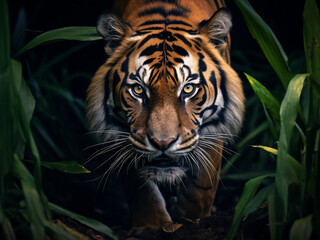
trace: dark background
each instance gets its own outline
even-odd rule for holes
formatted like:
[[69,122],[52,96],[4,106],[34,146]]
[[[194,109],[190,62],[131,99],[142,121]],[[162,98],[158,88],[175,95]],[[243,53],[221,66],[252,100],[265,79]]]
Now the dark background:
[[[56,95],[41,86],[41,82],[50,82],[66,90],[78,101],[83,103],[90,80],[99,66],[105,61],[104,46],[103,40],[89,43],[82,43],[70,41],[65,41],[38,47],[18,58],[24,64],[24,75],[37,101],[37,105],[33,122],[34,133],[42,160],[47,161],[73,160],[83,164],[95,149],[84,150],[95,143],[91,138],[85,118],[85,107],[78,107],[76,112],[73,107],[62,100],[60,94]],[[71,175],[52,170],[43,169],[44,190],[49,200],[76,212],[102,221],[109,225],[128,225],[128,211],[122,193],[117,183],[111,181],[104,187],[98,188],[99,181],[94,179],[100,176],[98,171],[83,175]],[[63,0],[47,1],[25,1],[9,0],[10,21],[12,32],[12,51],[15,52],[26,43],[41,33],[58,28],[70,26],[95,26],[97,17],[102,12],[112,7],[112,1],[91,0],[87,1],[82,0],[74,1]],[[232,44],[232,65],[242,78],[246,96],[248,100],[244,127],[238,141],[242,139],[265,118],[258,99],[253,96],[253,92],[242,73],[246,72],[252,75],[270,89],[275,89],[276,95],[281,96],[283,91],[279,90],[279,80],[265,59],[255,40],[251,36],[239,11],[233,1],[229,0],[227,5],[233,15]],[[302,72],[304,68],[303,56],[302,12],[305,1],[275,0],[250,1],[254,8],[272,29],[288,55],[290,65],[294,71]],[[241,157],[227,173],[223,176],[215,203],[217,214],[232,214],[233,209],[238,200],[244,183],[249,177],[264,171],[268,171],[274,167],[274,158],[266,154],[244,147],[240,151]],[[79,50],[55,63],[44,73],[40,75],[33,75],[46,63],[60,55],[78,47]],[[274,144],[266,132],[246,145],[263,144],[271,146]],[[60,151],[55,150],[45,140],[43,132],[48,134]],[[235,178],[231,176],[242,173],[248,177]],[[226,154],[227,160],[232,156]],[[42,126],[42,132],[38,130]],[[260,110],[261,116],[257,114]]]

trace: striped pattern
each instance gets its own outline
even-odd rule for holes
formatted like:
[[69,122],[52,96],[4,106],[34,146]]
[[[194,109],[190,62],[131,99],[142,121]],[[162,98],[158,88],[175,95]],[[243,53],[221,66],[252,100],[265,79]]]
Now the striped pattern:
[[[125,174],[125,183],[132,207],[133,227],[157,227],[173,218],[186,217],[196,218],[209,214],[218,183],[223,143],[231,140],[238,132],[241,126],[244,109],[244,98],[240,79],[231,67],[229,58],[231,18],[222,1],[160,0],[128,0],[115,2],[115,9],[122,18],[110,13],[101,16],[98,22],[97,30],[106,40],[106,51],[108,59],[97,71],[88,90],[88,117],[92,129],[97,132],[101,141],[113,143],[107,150],[101,152],[115,151],[111,159],[106,160],[110,166],[105,175],[109,175],[113,171]],[[146,205],[151,214],[143,213]],[[148,202],[143,207],[138,201]],[[152,213],[162,213],[153,218]]]

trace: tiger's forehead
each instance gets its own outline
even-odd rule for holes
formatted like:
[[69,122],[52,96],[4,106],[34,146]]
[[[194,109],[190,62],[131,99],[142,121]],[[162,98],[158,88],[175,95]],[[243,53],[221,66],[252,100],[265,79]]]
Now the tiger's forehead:
[[179,32],[169,31],[165,29],[161,29],[161,30],[145,36],[137,41],[135,50],[133,56],[133,68],[136,69],[136,74],[138,78],[148,85],[154,84],[162,79],[162,81],[166,81],[170,85],[180,85],[194,71],[198,71],[198,58],[196,45],[199,45],[199,39],[194,41],[187,39],[187,34]]

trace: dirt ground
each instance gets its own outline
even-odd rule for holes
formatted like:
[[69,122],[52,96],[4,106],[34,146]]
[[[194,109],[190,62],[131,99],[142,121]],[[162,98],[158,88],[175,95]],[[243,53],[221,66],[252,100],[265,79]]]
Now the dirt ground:
[[[119,186],[112,182],[108,183],[103,191],[97,191],[97,183],[61,173],[48,171],[44,174],[45,178],[49,184],[45,187],[50,200],[58,205],[82,215],[95,219],[107,225],[113,230],[120,240],[128,239],[130,227],[130,221],[128,208],[123,200],[124,198]],[[147,240],[151,239],[160,240],[218,240],[226,239],[228,233],[231,225],[235,206],[238,201],[243,188],[244,182],[223,180],[220,184],[213,207],[214,211],[210,217],[194,221],[183,220],[180,227],[173,232],[168,231],[168,229],[159,229],[158,231],[146,230],[137,237],[129,239],[134,240]],[[237,239],[252,240],[259,240],[270,239],[270,236],[267,221],[267,209],[265,208],[246,217],[241,226]],[[78,239],[101,240],[108,239],[107,237],[83,225],[72,219],[61,216],[57,216],[57,220],[68,227],[83,235]]]
[[[209,240],[222,240],[226,239],[232,220],[232,216],[214,215],[197,221],[188,221],[186,220],[176,225],[177,229],[173,231],[169,228],[164,228],[157,230],[146,230],[138,235],[134,236],[130,235],[129,230],[122,226],[111,226],[111,228],[115,233],[119,240]],[[237,236],[237,239],[254,240],[265,240],[270,239],[267,223],[263,220],[256,220],[252,223],[249,219],[248,222],[244,222]],[[63,217],[55,221],[60,221],[67,226],[91,240],[108,240],[109,238],[79,223],[72,219],[65,217]],[[248,218],[255,218],[255,216],[252,216]],[[259,215],[257,213],[253,215]]]

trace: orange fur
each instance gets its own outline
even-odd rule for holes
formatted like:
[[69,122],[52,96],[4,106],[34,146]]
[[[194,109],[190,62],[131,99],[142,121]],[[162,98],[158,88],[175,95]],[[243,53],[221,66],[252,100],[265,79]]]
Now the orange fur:
[[[222,151],[225,139],[238,133],[241,127],[244,108],[244,98],[241,81],[234,70],[230,66],[230,39],[229,32],[231,25],[230,15],[224,10],[216,11],[225,6],[224,1],[194,0],[161,1],[141,0],[115,1],[114,8],[121,18],[109,14],[98,21],[98,31],[106,40],[107,61],[99,69],[93,79],[88,90],[88,116],[92,129],[111,133],[99,135],[101,142],[119,138],[112,132],[125,131],[129,134],[126,144],[118,152],[111,166],[120,172],[129,201],[132,214],[132,225],[134,229],[158,228],[166,223],[184,218],[194,219],[210,215],[212,205],[218,185]],[[156,165],[164,161],[173,165],[163,168]],[[189,94],[183,91],[188,83],[193,91]],[[141,95],[134,92],[134,86],[140,86]],[[122,167],[128,170],[121,173]]]

